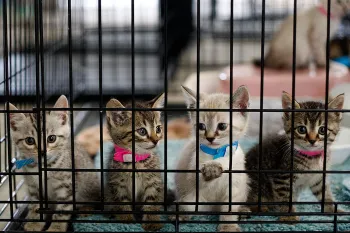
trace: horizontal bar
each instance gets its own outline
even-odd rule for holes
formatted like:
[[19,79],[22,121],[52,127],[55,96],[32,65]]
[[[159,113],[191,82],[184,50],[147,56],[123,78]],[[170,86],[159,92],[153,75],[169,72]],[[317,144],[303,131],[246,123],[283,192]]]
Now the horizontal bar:
[[[199,109],[175,108],[166,108],[168,109],[160,108],[105,108],[98,109],[100,108],[71,108],[73,109],[65,108],[45,108],[46,111],[68,111],[72,110],[73,111],[103,111],[101,112],[110,111],[159,111],[163,112],[174,111],[187,111],[194,112],[198,111],[203,112],[231,112],[229,111],[236,112],[350,112],[350,109],[341,109],[343,110],[335,109],[330,109],[326,110],[322,109],[293,109],[295,110],[289,109],[243,109],[245,110],[239,109]],[[0,113],[35,113],[39,111],[44,111],[44,108],[33,108],[33,110],[0,110]]]
[[[123,205],[128,205],[132,204],[139,205],[162,205],[165,203],[163,202],[104,202],[104,204],[109,205],[116,205],[114,204]],[[224,205],[229,203],[227,202],[176,202],[169,204],[172,205],[192,205],[196,204],[201,205],[211,205],[209,206]],[[75,201],[77,202],[69,201],[47,201],[48,204],[74,204],[72,203],[81,204],[88,204],[92,205],[101,204],[101,202],[95,201],[85,202]],[[319,205],[323,203],[320,201],[316,201],[314,202],[310,201],[308,202],[291,202],[293,205]],[[324,203],[326,204],[341,205],[350,205],[350,201],[343,201],[329,202],[325,201]],[[290,202],[286,201],[287,202],[260,202],[264,205],[288,205]],[[43,201],[12,201],[12,203],[25,204],[34,204],[42,202]],[[259,203],[257,202],[232,202],[233,205],[256,205]],[[9,201],[0,201],[0,203],[9,203]],[[342,212],[345,213],[347,212]]]
[[[290,212],[292,213],[284,212],[238,212],[230,211],[232,212],[224,211],[226,212],[210,211],[197,211],[199,212],[193,211],[162,211],[161,213],[165,215],[174,215],[178,214],[183,215],[229,215],[236,214],[258,216],[336,216],[334,215],[341,216],[345,216],[350,215],[350,211],[349,213],[340,212],[342,213],[338,213],[304,212]],[[96,210],[86,211],[81,211],[77,210],[73,211],[59,211],[53,210],[47,209],[49,210],[38,210],[39,213],[48,214],[104,214],[108,215],[115,214],[148,214],[159,215],[160,211],[122,211],[124,212],[118,211],[105,211],[107,210],[101,211]]]
[[[270,223],[277,224],[296,223],[301,223],[305,224],[314,223],[321,224],[334,223],[333,220],[314,220],[292,221],[282,221],[270,220],[272,221],[265,220],[237,221],[215,221],[211,220],[206,221],[200,220],[194,220],[180,221],[178,222],[190,224],[192,223],[199,224],[211,224],[226,223],[235,224],[233,223],[242,224],[257,224]],[[172,220],[154,221],[146,221],[142,220],[132,221],[125,221],[113,219],[94,220],[84,219],[72,219],[70,220],[52,220],[52,222],[57,222],[80,223],[139,223],[174,223],[176,222]],[[27,220],[29,219],[14,219],[11,221],[15,222],[42,222],[41,220],[35,219]],[[338,220],[337,224],[346,223],[350,223],[350,220]],[[10,221],[12,220],[10,219],[0,219],[0,222],[6,221]]]
[[[282,170],[284,171],[276,170],[259,170],[261,171],[255,170],[225,170],[221,173],[247,173],[245,174],[254,173],[277,173],[284,174],[286,173],[305,174],[350,174],[350,170],[346,171],[338,170],[327,171],[321,170],[297,171],[293,170]],[[83,172],[107,172],[111,173],[124,172],[141,172],[139,173],[148,172],[165,172],[165,170],[163,169],[107,169],[80,169],[58,168],[42,168],[43,171],[50,171]],[[169,173],[200,173],[200,170],[181,170],[167,169],[166,172]],[[11,175],[39,175],[39,172],[16,172]],[[0,175],[8,175],[8,172],[0,172]]]

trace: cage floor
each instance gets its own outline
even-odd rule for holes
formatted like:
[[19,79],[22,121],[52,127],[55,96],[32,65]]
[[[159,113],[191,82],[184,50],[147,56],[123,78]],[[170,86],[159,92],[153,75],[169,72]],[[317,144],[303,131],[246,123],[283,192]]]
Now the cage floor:
[[[317,216],[316,212],[320,212],[320,205],[315,204],[313,205],[299,205],[296,207],[298,212],[301,212],[301,221],[329,221],[329,223],[299,223],[294,225],[284,224],[277,224],[272,222],[278,218],[269,216],[260,217],[256,216],[246,220],[240,225],[243,231],[255,232],[282,231],[332,231],[335,227],[333,223],[334,216]],[[74,231],[79,232],[93,231],[102,232],[139,232],[144,231],[140,224],[127,224],[113,223],[113,219],[106,215],[93,215],[82,218],[78,218],[78,220],[90,220],[94,223],[73,223]],[[191,220],[199,220],[203,223],[192,223],[180,224],[180,232],[216,232],[217,224],[210,223],[207,221],[218,221],[218,216],[205,216],[196,216]],[[333,193],[337,201],[348,201],[350,197],[349,191],[342,182],[347,176],[347,174],[331,174],[330,181]],[[182,148],[187,140],[169,140],[167,144],[167,169],[175,169],[178,155],[178,148]],[[317,201],[310,191],[308,190],[301,194],[298,201]],[[350,156],[344,163],[332,167],[333,170],[342,170],[346,171],[350,165]],[[104,153],[103,157],[106,165],[109,151],[113,149],[113,144],[108,142],[104,144]],[[248,150],[257,140],[242,140],[241,143],[243,150]],[[169,173],[167,176],[169,190],[173,190],[175,186],[174,179],[174,174]],[[350,231],[350,224],[338,223],[336,227],[339,232]],[[166,223],[160,232],[175,232],[175,226],[171,223]],[[162,167],[164,163],[164,144],[159,146],[159,152],[161,160]],[[271,223],[249,224],[249,221],[271,221]],[[314,216],[302,216],[302,212],[315,212]],[[96,168],[100,167],[99,153],[95,160]],[[349,220],[350,216],[340,216],[337,220]],[[350,210],[350,206],[339,206],[345,210]],[[97,223],[100,221],[110,221],[110,223]],[[167,220],[167,216],[163,215],[163,220]]]

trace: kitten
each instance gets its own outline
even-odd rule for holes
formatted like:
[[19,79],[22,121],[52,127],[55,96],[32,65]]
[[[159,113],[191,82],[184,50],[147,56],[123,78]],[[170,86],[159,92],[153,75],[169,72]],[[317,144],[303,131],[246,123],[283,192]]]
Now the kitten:
[[[291,112],[285,112],[283,116],[285,135],[281,135],[265,139],[263,143],[261,167],[262,170],[280,170],[282,171],[291,170],[291,155],[293,158],[293,170],[300,171],[323,170],[324,152],[324,140],[326,132],[327,134],[327,170],[329,169],[330,163],[330,153],[329,148],[340,129],[341,113],[337,112],[330,112],[328,115],[328,131],[325,127],[325,114],[320,112],[295,112],[294,117],[294,129],[292,129]],[[260,173],[261,193],[261,198],[262,202],[289,202],[290,188],[290,173]],[[293,201],[297,201],[300,191],[310,188],[313,193],[320,202],[322,198],[322,173],[294,173],[293,178]],[[259,158],[259,144],[248,152],[246,156],[246,170],[258,170]],[[258,173],[249,173],[251,184],[251,188],[248,199],[249,202],[257,202],[259,190]],[[311,101],[299,103],[295,100],[295,109],[325,109],[324,103]],[[330,101],[328,105],[329,109],[342,109],[344,100],[344,95],[343,93]],[[282,105],[284,109],[291,109],[292,103],[292,98],[288,93],[284,92],[282,96]],[[325,193],[325,202],[333,202],[334,200],[329,186],[326,182]],[[298,216],[281,216],[280,221],[299,220]],[[280,212],[288,212],[289,208],[288,204],[274,207]],[[291,131],[294,130],[294,150],[292,156],[291,153]],[[325,205],[325,212],[334,212],[333,204]],[[262,211],[267,211],[269,207],[263,206]],[[257,206],[253,206],[252,210],[256,211]],[[292,211],[295,212],[294,206]]]
[[[154,150],[159,142],[162,138],[163,134],[161,119],[161,113],[158,111],[135,111],[135,122],[132,121],[132,111],[125,111],[111,110],[106,113],[108,131],[115,145],[115,149],[110,156],[108,169],[132,169],[132,124],[135,123],[135,130],[134,134],[135,144],[135,168],[140,170],[151,169],[160,169],[160,162],[159,157]],[[164,186],[160,172],[135,172],[135,197],[137,202],[162,202],[164,198],[163,193]],[[109,202],[132,202],[132,172],[110,172],[106,174],[107,186],[106,195]],[[135,108],[163,108],[164,94],[163,94],[151,102],[146,103],[136,102]],[[161,228],[163,224],[157,223],[143,223],[142,226],[145,230],[155,231]],[[116,205],[107,207],[112,210],[121,211],[132,211],[131,205]],[[117,99],[111,99],[107,104],[107,108],[125,108]],[[142,220],[145,221],[160,221],[160,215],[148,214],[144,214]],[[161,211],[161,205],[143,205],[142,211]],[[130,214],[120,214],[115,217],[120,220],[134,220],[134,215]],[[132,105],[126,105],[128,109]]]
[[[215,109],[229,109],[231,104],[233,109],[247,109],[249,105],[249,94],[246,86],[241,86],[236,91],[230,100],[230,95],[222,94],[208,94],[200,93],[200,101],[199,105],[201,109],[213,109],[213,112],[200,112],[198,128],[200,148],[207,147],[212,149],[223,148],[230,143],[230,129],[232,129],[232,141],[238,140],[245,134],[248,120],[248,112],[232,112],[232,125],[230,126],[230,112],[216,112]],[[201,173],[199,179],[199,202],[229,202],[229,174],[222,172],[229,169],[230,147],[225,148],[222,157],[213,159],[213,155],[209,154],[201,149],[198,152]],[[196,202],[196,173],[176,173],[175,178],[177,200],[180,202]],[[189,114],[193,125],[194,134],[182,152],[180,160],[177,169],[182,170],[196,170],[196,136],[195,131],[197,130],[196,119],[196,112],[191,111]],[[232,202],[245,202],[248,194],[248,176],[244,173],[236,173],[232,175]],[[239,145],[236,147],[232,145],[233,150],[232,157],[232,170],[244,170],[244,154]],[[184,95],[189,109],[196,109],[196,94],[188,88],[183,87]],[[217,227],[219,231],[230,231],[234,232],[240,230],[238,224],[221,224]],[[217,208],[223,212],[228,212],[228,205],[216,206],[206,206],[200,205],[200,211]],[[237,221],[237,215],[220,215],[220,221]],[[180,211],[195,211],[195,205],[180,205]],[[238,212],[240,205],[232,205],[232,212]],[[187,216],[180,216],[183,219]]]
[[[315,62],[317,66],[324,67],[326,64],[326,53],[327,31],[327,0],[321,0],[319,6],[315,6],[304,12],[297,14],[296,34],[296,68],[307,68],[311,62]],[[274,35],[272,40],[271,40],[269,49],[265,57],[264,66],[274,68],[292,68],[293,62],[293,15],[287,18],[281,25],[279,30]],[[350,9],[350,0],[331,0],[330,37],[331,39],[335,34],[340,25],[341,19]],[[260,66],[260,59],[255,61],[255,64]]]
[[[54,168],[71,169],[71,135],[68,111],[52,111],[46,113],[46,153],[44,150],[44,144],[42,140],[41,145],[41,151],[38,151],[37,118],[37,114],[10,113],[10,123],[12,140],[19,152],[21,159],[33,158],[35,162],[22,168],[26,172],[38,172],[38,160],[41,159],[42,167],[44,167],[44,160],[46,159],[48,168]],[[61,171],[47,171],[47,181],[48,201],[66,201],[73,202],[72,183],[72,173]],[[100,200],[100,190],[98,186],[99,182],[97,174],[92,172],[87,172],[81,173],[77,172],[75,178],[76,201],[84,202]],[[43,198],[45,191],[45,180],[40,181],[38,175],[25,175],[24,178],[28,188],[28,193],[31,201],[39,201],[39,182],[42,182],[43,192]],[[75,164],[75,168],[94,168],[93,162],[86,152],[77,144],[74,148]],[[24,231],[41,231],[45,225],[45,222],[27,222],[24,226]],[[37,204],[31,204],[29,208],[27,219],[39,219],[39,214],[37,211],[41,205]],[[68,224],[67,222],[52,222],[48,231],[66,231]],[[57,101],[53,108],[68,108],[68,101],[66,97],[62,95]],[[52,208],[57,211],[73,211],[73,204],[57,204]],[[53,214],[52,220],[69,220],[71,216],[70,214]],[[14,105],[10,104],[10,110],[18,110]],[[44,129],[41,123],[40,129]],[[41,139],[44,135],[41,131]],[[81,205],[77,207],[83,208]]]

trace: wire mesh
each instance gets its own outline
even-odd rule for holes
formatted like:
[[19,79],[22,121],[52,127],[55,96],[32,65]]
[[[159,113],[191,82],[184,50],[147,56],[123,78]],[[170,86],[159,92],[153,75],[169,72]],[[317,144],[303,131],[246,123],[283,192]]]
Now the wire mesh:
[[[181,220],[179,215],[224,215],[241,214],[232,211],[231,207],[235,205],[259,205],[259,213],[244,213],[253,216],[278,216],[287,215],[324,216],[333,215],[333,220],[301,220],[302,223],[321,223],[333,224],[333,232],[338,232],[338,224],[350,224],[350,220],[338,219],[339,216],[349,216],[348,212],[337,212],[338,205],[350,205],[348,201],[329,203],[325,200],[325,188],[322,189],[322,202],[299,202],[292,198],[293,182],[293,174],[323,174],[322,184],[324,188],[327,174],[349,174],[349,171],[326,170],[326,158],[323,163],[323,170],[301,171],[293,171],[293,158],[291,168],[285,171],[261,169],[263,138],[263,113],[270,112],[282,113],[290,111],[294,125],[294,113],[306,111],[294,107],[296,66],[297,18],[294,17],[293,30],[292,109],[264,109],[264,59],[261,55],[260,86],[260,106],[256,109],[248,109],[243,111],[259,113],[259,163],[258,170],[233,170],[231,161],[229,169],[222,172],[229,175],[229,188],[232,182],[232,174],[251,173],[285,173],[290,175],[290,191],[288,203],[280,202],[265,203],[261,198],[261,188],[259,183],[258,203],[232,202],[230,187],[228,202],[200,202],[200,188],[199,131],[196,131],[196,170],[176,170],[168,168],[167,122],[169,112],[195,112],[198,126],[200,112],[210,112],[214,110],[200,108],[200,98],[198,94],[195,109],[173,108],[170,104],[169,91],[171,87],[172,65],[176,64],[177,69],[194,69],[196,73],[196,92],[200,93],[201,70],[230,64],[230,98],[233,94],[233,71],[235,63],[244,62],[240,57],[246,51],[239,46],[249,40],[257,41],[260,48],[253,52],[259,55],[265,54],[265,44],[285,16],[292,13],[296,16],[301,8],[315,4],[316,1],[276,1],[202,0],[192,1],[192,7],[183,36],[185,45],[195,43],[194,59],[185,58],[183,63],[177,61],[180,55],[169,48],[173,45],[171,1],[152,2],[149,7],[139,0],[120,2],[71,0],[65,1],[19,0],[2,0],[2,45],[3,77],[0,81],[0,100],[5,103],[0,112],[0,190],[8,193],[5,198],[1,197],[0,223],[8,223],[6,230],[22,231],[19,225],[25,222],[44,221],[45,214],[80,214],[84,213],[108,215],[130,213],[106,210],[104,206],[115,205],[132,205],[132,214],[146,213],[137,209],[138,205],[164,205],[163,215],[175,215],[175,219],[162,220],[161,223],[170,223],[175,225],[175,232],[181,232],[181,225],[188,223],[203,224],[198,220]],[[37,117],[38,131],[45,128],[45,112],[65,110],[70,112],[71,135],[76,135],[76,112],[98,112],[99,136],[103,139],[103,125],[106,111],[105,102],[111,95],[132,99],[132,107],[122,111],[132,111],[132,118],[135,123],[135,111],[162,111],[164,116],[164,169],[142,170],[135,169],[135,160],[131,169],[119,169],[118,172],[132,172],[132,202],[109,202],[105,200],[104,188],[107,184],[104,179],[105,173],[117,171],[106,168],[103,160],[104,144],[100,139],[99,148],[101,157],[99,169],[78,169],[75,164],[74,137],[70,141],[72,149],[71,159],[72,169],[57,169],[48,167],[47,160],[38,160],[38,173],[14,171],[14,162],[18,152],[11,143],[10,114],[20,112],[42,114],[43,118]],[[78,204],[91,204],[91,202],[77,202],[75,195],[75,177],[77,172],[92,172],[100,174],[101,198],[100,203],[102,209],[85,211],[77,209]],[[194,202],[174,202],[175,208],[170,208],[166,202],[168,191],[168,173],[196,173],[196,197]],[[137,202],[136,191],[136,173],[155,172],[164,174],[164,202]],[[54,201],[49,199],[47,172],[66,171],[72,174],[73,197],[71,201]],[[37,176],[39,181],[39,200],[28,200],[27,195],[19,192],[24,184],[23,176]],[[136,107],[137,98],[153,96],[161,92],[165,92],[165,101],[164,108],[145,109]],[[325,109],[307,110],[311,112],[350,112],[348,109],[340,110],[328,109],[329,91],[329,59],[327,59],[326,70]],[[292,213],[291,208],[296,205],[321,204],[321,212]],[[23,212],[28,204],[39,204],[40,219],[25,219]],[[69,108],[56,108],[48,107],[54,98],[65,93],[69,98]],[[261,205],[289,205],[289,213],[261,212]],[[130,223],[126,221],[113,219],[93,220],[72,218],[68,223]],[[253,224],[284,224],[281,222],[268,220],[226,221],[226,223]],[[211,206],[228,205],[228,212],[214,211],[198,211],[202,205]],[[72,210],[67,211],[49,209],[50,204],[73,204]],[[77,107],[78,101],[87,99],[98,102],[98,107]],[[195,205],[195,212],[181,212],[178,207],[183,204]],[[324,213],[324,204],[335,204],[335,213]],[[347,36],[347,22],[345,17],[342,29],[336,35]],[[230,112],[230,121],[232,125],[232,114],[240,110],[228,109],[215,109],[216,112]],[[327,41],[330,42],[330,12],[328,9],[327,32]],[[20,111],[8,111],[10,102],[15,103]],[[46,150],[46,140],[42,145],[38,143],[38,151]],[[38,133],[38,141],[47,136],[44,129],[43,134]],[[133,134],[132,153],[135,154],[135,139]],[[329,58],[330,43],[327,43],[327,58]],[[204,222],[216,224],[221,221],[211,220]],[[230,144],[230,161],[234,160]],[[160,214],[155,211],[145,211],[149,214]],[[192,22],[196,28],[192,34]],[[292,135],[291,139],[292,151],[294,144]],[[138,219],[136,223],[145,223]],[[131,130],[135,131],[134,123]],[[226,44],[220,48],[220,43]],[[151,13],[147,13],[147,7]]]

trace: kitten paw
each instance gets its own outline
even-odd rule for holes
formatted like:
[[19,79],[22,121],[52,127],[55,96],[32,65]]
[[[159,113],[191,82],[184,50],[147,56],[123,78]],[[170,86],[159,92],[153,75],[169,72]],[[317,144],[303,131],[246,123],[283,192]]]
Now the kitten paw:
[[222,175],[223,169],[221,164],[216,162],[212,162],[204,164],[203,165],[201,169],[201,172],[205,181],[209,181],[219,177]]
[[118,215],[114,215],[118,221],[133,221],[134,219],[134,218],[133,214],[120,214]]
[[298,216],[280,216],[279,219],[279,221],[287,222],[285,223],[288,224],[293,225],[298,223],[292,222],[289,221],[299,221],[300,219],[300,217]]
[[[161,223],[143,223],[142,226],[143,229],[147,231],[156,231],[162,228],[163,226],[163,224]],[[143,216],[143,221],[160,221],[160,216],[158,215],[147,215],[147,214]]]
[[[91,211],[95,209],[91,206],[84,206],[82,207],[81,207],[77,210],[82,211]],[[92,215],[89,213],[81,213],[77,215],[80,217],[87,217]]]
[[24,230],[27,231],[41,231],[44,227],[45,226],[45,222],[28,222],[24,224]]
[[[241,212],[250,213],[251,211],[249,207],[247,206],[240,206],[239,208],[239,212]],[[239,217],[240,220],[247,219],[251,217],[250,215],[242,214],[240,214]]]
[[[324,212],[327,213],[335,213],[335,209],[334,205],[330,204],[326,205],[324,205]],[[342,213],[340,212],[344,212],[344,210],[343,210],[339,208],[338,207],[337,212]]]
[[46,231],[51,232],[65,232],[67,230],[68,224],[66,223],[52,222],[50,226]]
[[259,210],[258,206],[257,205],[255,206],[250,206],[250,208],[251,212],[269,212],[269,210],[268,206],[264,206],[262,205],[260,209],[260,211]]
[[218,232],[239,232],[241,231],[239,226],[237,225],[239,224],[220,224],[218,227]]
[[[179,221],[186,221],[190,219],[192,217],[188,215],[180,215],[178,218]],[[176,215],[172,215],[168,218],[172,221],[176,221]]]

